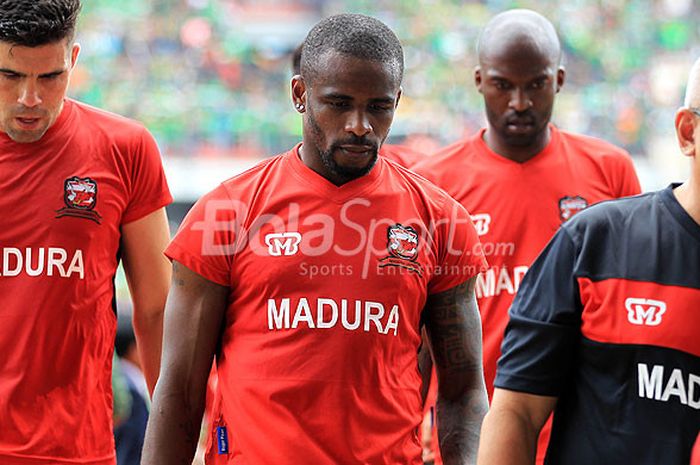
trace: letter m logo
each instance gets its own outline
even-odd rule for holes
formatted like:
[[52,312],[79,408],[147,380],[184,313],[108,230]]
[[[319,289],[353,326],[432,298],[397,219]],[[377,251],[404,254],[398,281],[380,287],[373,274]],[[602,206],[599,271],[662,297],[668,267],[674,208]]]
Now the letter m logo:
[[627,298],[625,301],[625,307],[627,311],[628,321],[635,325],[657,326],[662,322],[662,316],[666,310],[666,303],[661,301],[641,298]]
[[302,238],[301,234],[297,232],[286,232],[282,233],[270,233],[265,236],[265,242],[268,247],[269,254],[272,256],[281,256],[283,255],[288,256],[295,255],[299,249],[298,247]]

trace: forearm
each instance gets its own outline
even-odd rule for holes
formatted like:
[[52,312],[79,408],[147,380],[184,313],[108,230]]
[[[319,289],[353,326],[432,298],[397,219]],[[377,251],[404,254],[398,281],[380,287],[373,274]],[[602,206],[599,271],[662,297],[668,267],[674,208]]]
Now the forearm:
[[538,433],[525,418],[512,411],[500,409],[490,411],[484,420],[479,448],[478,465],[534,465]]
[[488,409],[488,403],[485,389],[472,389],[453,400],[443,397],[439,393],[437,403],[437,420],[440,451],[445,465],[455,465],[476,464],[477,450],[482,422]]
[[135,310],[133,320],[134,332],[136,339],[140,358],[141,366],[150,394],[154,392],[160,369],[160,367],[163,333],[163,313],[162,308],[157,311],[147,312]]
[[204,399],[189,399],[186,393],[182,391],[167,392],[159,386],[154,396],[153,408],[150,414],[142,456],[141,465],[168,465],[191,464],[198,444],[204,407]]

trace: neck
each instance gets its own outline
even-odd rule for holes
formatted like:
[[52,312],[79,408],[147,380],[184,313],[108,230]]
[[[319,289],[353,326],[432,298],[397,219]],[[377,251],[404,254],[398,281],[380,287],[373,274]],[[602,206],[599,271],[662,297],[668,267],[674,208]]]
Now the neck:
[[694,221],[700,225],[700,179],[695,179],[691,175],[691,179],[675,189],[674,193],[679,203],[694,220]]
[[496,132],[488,125],[484,133],[483,138],[488,147],[495,153],[505,158],[518,163],[523,163],[529,160],[541,152],[549,143],[551,139],[551,131],[549,126],[537,136],[533,143],[526,146],[516,146],[506,143],[503,139],[499,138]]

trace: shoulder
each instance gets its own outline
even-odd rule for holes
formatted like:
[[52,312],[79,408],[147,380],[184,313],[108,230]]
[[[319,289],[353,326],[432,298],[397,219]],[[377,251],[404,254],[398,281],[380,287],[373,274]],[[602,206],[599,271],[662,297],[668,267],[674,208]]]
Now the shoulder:
[[635,196],[603,201],[585,209],[562,225],[562,229],[579,245],[585,242],[589,242],[593,245],[604,236],[623,237],[631,229],[635,229],[638,224],[648,224],[655,202],[661,192],[650,192]]
[[443,148],[431,155],[427,156],[413,167],[412,170],[437,184],[442,185],[445,177],[450,177],[450,174],[458,170],[464,165],[470,165],[472,161],[471,159],[475,152],[476,148],[474,142],[474,137],[470,137],[458,141]]
[[141,137],[148,132],[143,124],[135,120],[104,110],[100,109],[84,103],[71,100],[74,105],[79,124],[93,135],[96,133],[101,133],[117,139],[124,137]]
[[425,154],[406,146],[383,144],[380,150],[379,154],[407,168],[411,168],[425,159]]
[[431,209],[436,209],[442,213],[449,212],[456,206],[461,206],[458,202],[453,199],[446,191],[434,183],[433,179],[428,179],[418,172],[405,168],[397,163],[387,160],[383,160],[386,165],[386,175],[395,186],[396,194],[408,193],[425,206]]
[[571,150],[592,160],[600,163],[613,162],[624,162],[631,161],[631,157],[626,150],[611,143],[595,137],[573,133],[557,129],[559,133],[562,145]]

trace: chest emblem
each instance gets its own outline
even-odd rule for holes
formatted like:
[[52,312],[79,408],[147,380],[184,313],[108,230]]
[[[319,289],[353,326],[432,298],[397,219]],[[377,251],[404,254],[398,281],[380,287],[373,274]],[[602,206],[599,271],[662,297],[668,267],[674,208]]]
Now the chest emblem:
[[101,217],[95,209],[97,203],[98,187],[97,182],[88,177],[84,178],[74,176],[64,181],[64,187],[63,198],[65,206],[57,211],[56,218],[68,216],[86,219],[94,221],[100,225]]
[[379,267],[395,266],[407,269],[422,275],[423,271],[422,267],[416,260],[418,256],[419,236],[415,229],[410,226],[404,226],[399,223],[387,228],[387,246],[388,256],[380,259]]
[[588,207],[588,203],[586,199],[580,196],[565,196],[559,200],[560,217],[563,222],[567,221],[577,213],[583,210]]

